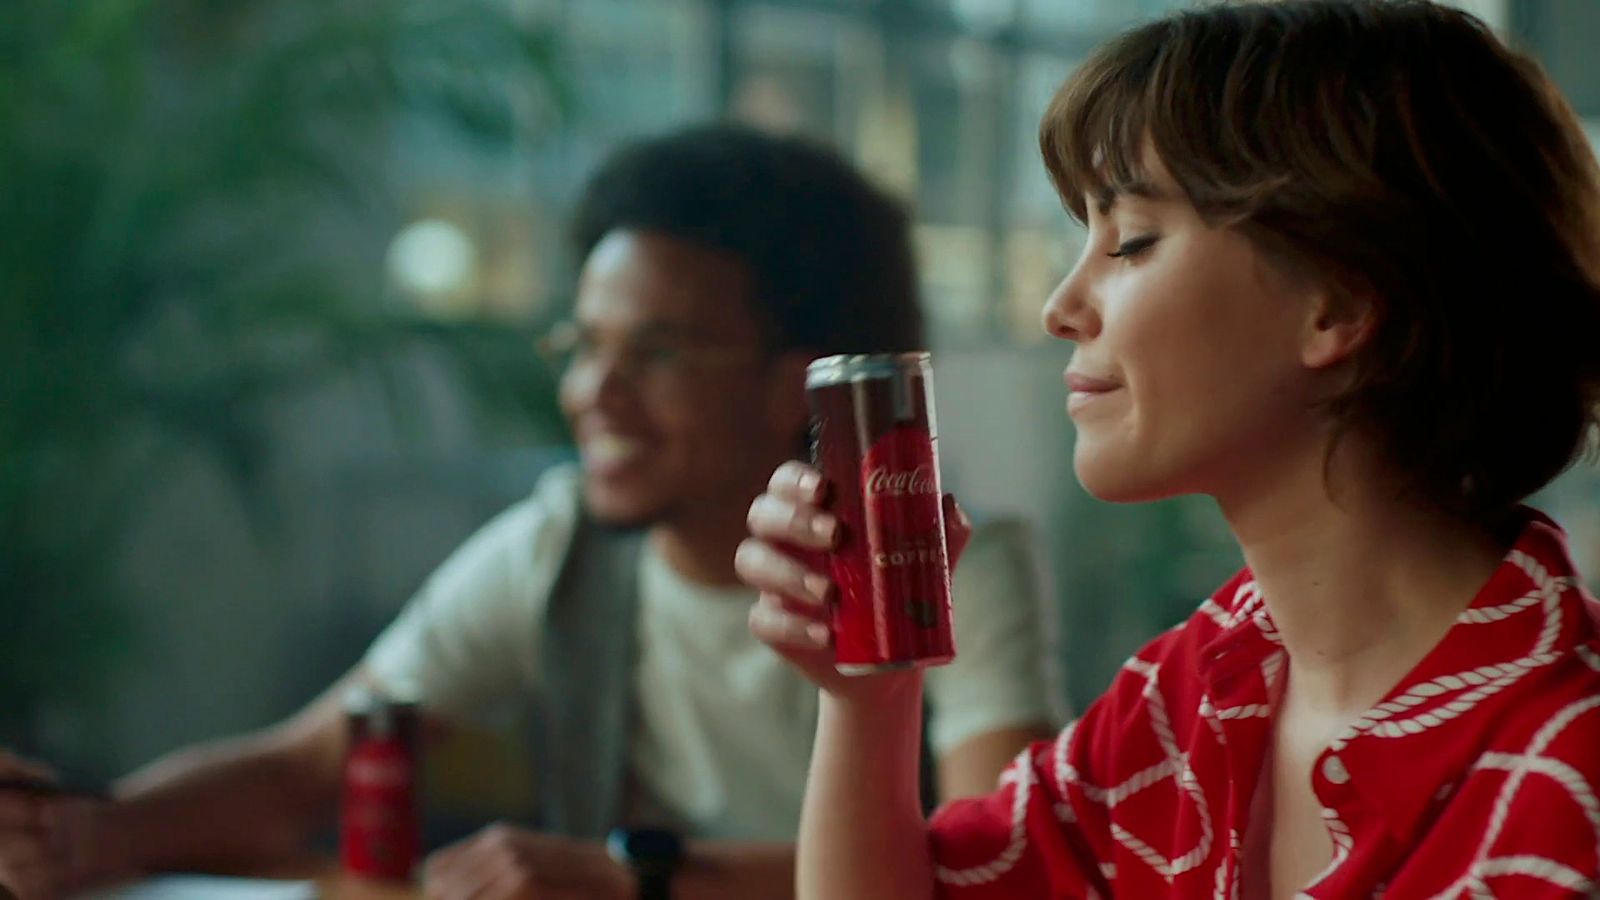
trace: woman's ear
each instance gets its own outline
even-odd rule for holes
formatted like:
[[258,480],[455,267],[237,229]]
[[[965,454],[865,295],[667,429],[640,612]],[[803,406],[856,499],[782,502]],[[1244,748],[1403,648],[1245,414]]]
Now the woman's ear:
[[1369,288],[1335,284],[1318,290],[1309,305],[1300,354],[1302,364],[1311,369],[1325,369],[1341,363],[1359,351],[1372,337],[1381,314],[1377,298]]

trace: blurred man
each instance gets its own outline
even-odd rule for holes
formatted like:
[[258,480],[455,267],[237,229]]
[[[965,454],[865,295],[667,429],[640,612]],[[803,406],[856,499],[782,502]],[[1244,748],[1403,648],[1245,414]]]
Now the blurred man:
[[[564,359],[561,402],[577,440],[582,464],[544,473],[531,495],[487,524],[443,564],[347,678],[290,720],[255,734],[172,754],[118,783],[111,802],[72,802],[0,793],[0,880],[28,900],[59,889],[147,871],[261,865],[293,853],[332,818],[347,739],[338,697],[354,683],[418,699],[432,727],[518,710],[532,720],[540,821],[530,828],[496,826],[430,857],[425,878],[429,897],[633,897],[637,883],[626,862],[669,873],[674,897],[788,897],[792,891],[793,846],[816,715],[816,691],[749,636],[745,620],[753,599],[732,568],[748,508],[778,464],[803,452],[808,425],[803,371],[820,354],[920,349],[923,337],[905,214],[836,157],[811,145],[726,126],[680,132],[625,148],[592,178],[575,216],[572,236],[583,264],[573,321],[551,333],[547,347]],[[1031,739],[1048,736],[1057,712],[1038,698],[1052,697],[1036,585],[1019,530],[1014,524],[978,529],[954,583],[960,659],[930,675],[929,738],[937,756],[937,794],[945,798],[990,789],[1003,765]],[[608,856],[600,838],[617,825],[624,854]]]

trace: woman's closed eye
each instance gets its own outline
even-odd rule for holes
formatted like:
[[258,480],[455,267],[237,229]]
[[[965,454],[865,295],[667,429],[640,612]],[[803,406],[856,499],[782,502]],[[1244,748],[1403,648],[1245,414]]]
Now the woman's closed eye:
[[1107,253],[1107,256],[1114,258],[1130,258],[1135,257],[1152,247],[1160,238],[1156,235],[1145,235],[1129,239],[1121,243],[1116,250]]

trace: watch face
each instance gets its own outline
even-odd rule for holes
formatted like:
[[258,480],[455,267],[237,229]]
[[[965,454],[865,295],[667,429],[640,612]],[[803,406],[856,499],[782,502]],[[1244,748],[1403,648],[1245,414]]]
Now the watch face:
[[629,854],[632,858],[657,862],[675,862],[682,853],[681,842],[677,835],[667,831],[655,829],[629,831],[627,845]]
[[608,837],[608,848],[613,856],[635,868],[661,869],[673,867],[680,859],[683,852],[682,841],[674,832],[658,829],[616,829]]

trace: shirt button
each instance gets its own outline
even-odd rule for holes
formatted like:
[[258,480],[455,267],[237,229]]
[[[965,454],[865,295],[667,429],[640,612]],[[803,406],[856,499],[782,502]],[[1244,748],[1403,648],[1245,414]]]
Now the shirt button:
[[1347,783],[1350,777],[1346,768],[1338,756],[1330,755],[1324,759],[1322,766],[1322,773],[1327,781],[1335,785],[1342,785]]

